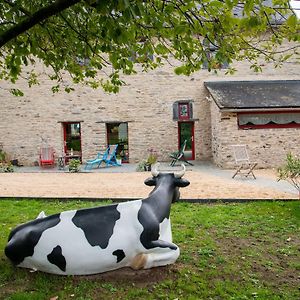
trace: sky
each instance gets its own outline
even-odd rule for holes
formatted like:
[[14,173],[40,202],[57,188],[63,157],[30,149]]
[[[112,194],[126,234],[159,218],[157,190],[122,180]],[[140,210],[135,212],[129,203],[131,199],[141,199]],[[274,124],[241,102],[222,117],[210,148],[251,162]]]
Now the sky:
[[296,14],[299,19],[300,17],[300,0],[291,0],[290,3]]

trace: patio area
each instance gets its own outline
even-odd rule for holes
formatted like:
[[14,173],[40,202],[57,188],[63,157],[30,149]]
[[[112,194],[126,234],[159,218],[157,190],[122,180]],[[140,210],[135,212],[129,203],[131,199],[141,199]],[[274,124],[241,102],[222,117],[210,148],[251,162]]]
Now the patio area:
[[[137,164],[124,164],[119,167],[100,168],[89,171],[82,171],[78,173],[69,173],[67,169],[63,170],[56,168],[24,167],[16,167],[14,173],[0,173],[0,197],[33,197],[56,198],[104,199],[113,199],[117,200],[142,198],[147,196],[152,189],[143,183],[145,179],[152,175],[150,172],[136,172]],[[182,199],[196,200],[200,199],[204,200],[211,199],[298,199],[297,191],[291,185],[285,181],[277,181],[277,177],[276,170],[268,169],[261,169],[255,170],[256,179],[238,177],[232,178],[234,171],[221,169],[209,162],[205,161],[196,161],[193,166],[187,166],[186,171],[185,178],[189,180],[191,184],[187,187],[180,190]],[[160,170],[179,170],[180,166],[171,167],[166,163],[161,163]]]

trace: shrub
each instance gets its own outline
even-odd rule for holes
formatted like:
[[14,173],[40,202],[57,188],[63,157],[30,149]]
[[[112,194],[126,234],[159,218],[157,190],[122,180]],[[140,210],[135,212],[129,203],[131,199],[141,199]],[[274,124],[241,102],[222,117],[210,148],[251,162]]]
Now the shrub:
[[71,159],[69,162],[69,172],[76,173],[74,172],[79,172],[80,170],[80,164],[81,164],[80,160],[76,159]]
[[0,173],[9,172],[14,172],[14,170],[12,165],[9,161],[8,163],[7,156],[7,155],[1,148],[0,151]]
[[157,161],[157,155],[156,151],[151,148],[152,149],[148,149],[148,155],[147,159],[144,159],[141,161],[139,163],[136,170],[139,171],[151,171],[151,165],[155,164]]
[[11,163],[1,162],[0,163],[0,173],[5,173],[14,172],[14,169],[12,164]]
[[299,200],[300,198],[300,158],[297,157],[292,155],[292,153],[288,153],[286,159],[286,163],[282,167],[278,168],[278,181],[281,180],[285,180],[287,181],[297,189],[299,194]]

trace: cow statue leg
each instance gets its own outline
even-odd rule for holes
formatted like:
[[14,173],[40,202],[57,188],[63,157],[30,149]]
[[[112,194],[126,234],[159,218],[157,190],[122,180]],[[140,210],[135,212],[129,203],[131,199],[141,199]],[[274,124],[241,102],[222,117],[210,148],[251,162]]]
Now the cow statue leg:
[[171,224],[169,218],[165,218],[163,222],[159,226],[157,235],[159,236],[159,239],[151,241],[147,244],[149,250],[143,253],[137,255],[133,260],[130,266],[134,269],[147,269],[152,267],[163,266],[174,263],[177,259],[179,257],[180,251],[178,246],[172,242]]
[[176,261],[179,256],[180,252],[179,247],[175,244],[172,241],[171,223],[169,218],[165,218],[163,222],[159,225],[159,239],[151,242],[152,247],[154,247],[147,256],[147,261],[144,268],[146,269],[148,268],[167,265],[172,264]]
[[172,264],[176,261],[179,256],[180,252],[179,247],[178,247],[174,244],[176,246],[176,250],[172,250],[168,248],[155,248],[152,252],[148,254],[147,261],[146,266],[145,264],[145,269],[153,267],[162,266]]
[[172,250],[168,248],[156,248],[152,249],[149,253],[143,253],[136,256],[133,260],[130,265],[130,267],[136,270],[139,269],[146,269],[154,267],[163,266],[167,265],[172,264],[176,261],[179,256],[180,252],[179,247],[176,246],[176,250]]

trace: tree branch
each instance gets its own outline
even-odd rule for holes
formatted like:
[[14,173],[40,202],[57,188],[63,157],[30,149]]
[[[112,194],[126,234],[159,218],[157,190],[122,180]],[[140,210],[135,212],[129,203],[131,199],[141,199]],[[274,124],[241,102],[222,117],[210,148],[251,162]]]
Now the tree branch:
[[0,37],[0,48],[13,39],[39,23],[60,12],[81,1],[82,0],[56,0],[55,2],[47,6],[40,9],[17,24],[1,34]]
[[25,15],[30,16],[31,16],[31,13],[22,7],[18,5],[17,4],[12,2],[9,0],[4,0],[4,2],[8,4],[11,7],[16,9],[16,8]]

